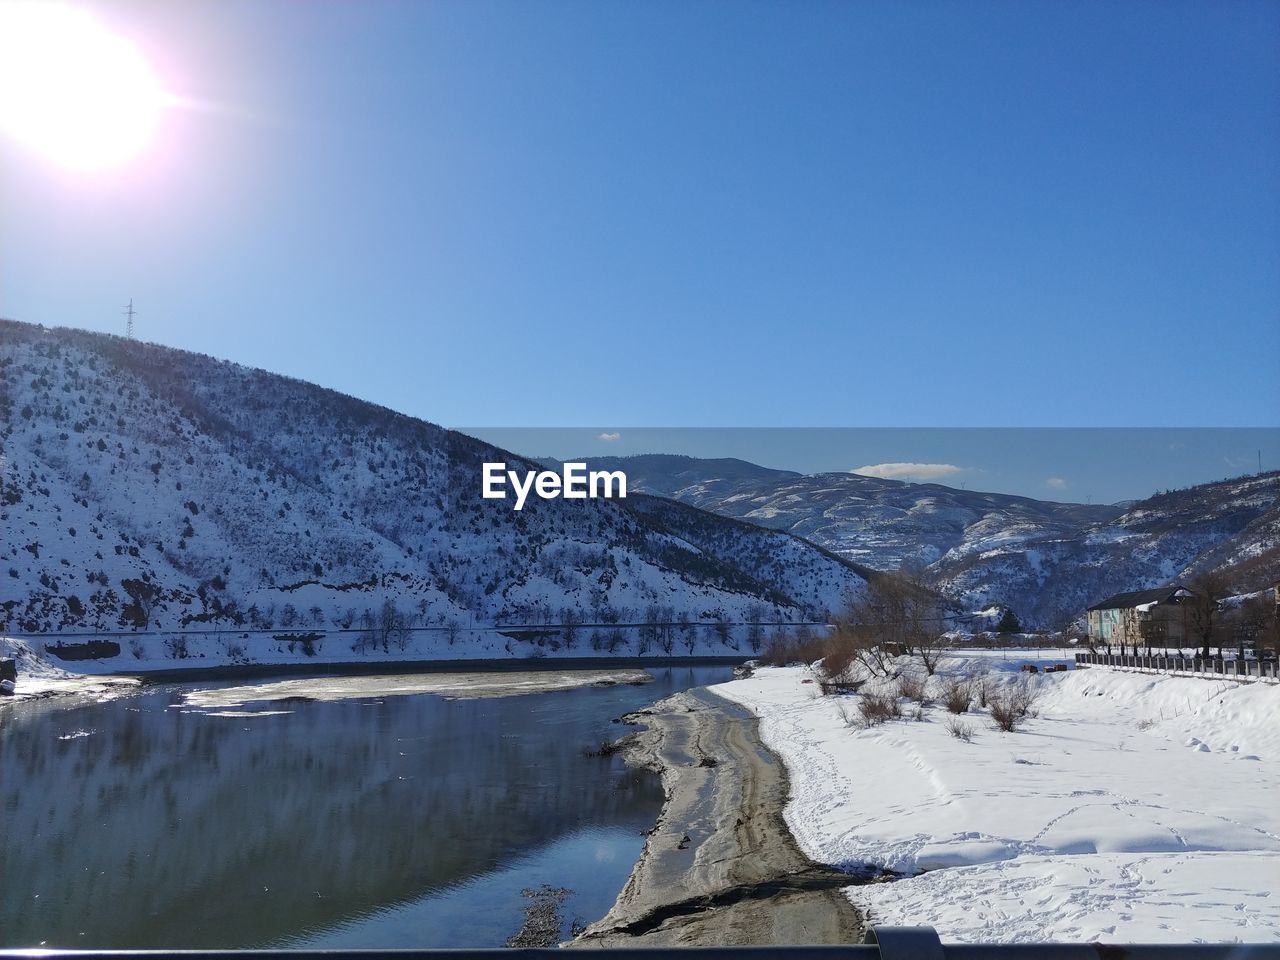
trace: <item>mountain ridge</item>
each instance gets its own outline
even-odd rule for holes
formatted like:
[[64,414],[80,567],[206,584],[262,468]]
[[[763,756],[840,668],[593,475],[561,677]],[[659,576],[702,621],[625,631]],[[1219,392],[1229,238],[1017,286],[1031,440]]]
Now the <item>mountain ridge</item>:
[[[926,581],[973,611],[996,604],[1012,606],[1025,621],[1040,627],[1062,626],[1090,604],[1112,593],[1157,586],[1212,569],[1232,570],[1240,592],[1258,589],[1280,576],[1280,471],[1217,481],[1112,505],[1075,504],[844,473],[826,473],[726,482],[717,477],[715,465],[683,462],[675,499],[793,533],[874,569],[917,568]],[[587,458],[585,462],[625,464],[626,458]],[[637,487],[643,490],[656,479],[641,473]]]
[[[480,496],[480,463],[497,459],[533,470],[535,462],[467,436],[315,385],[200,355],[96,333],[0,321],[0,453],[5,459],[0,520],[7,534],[0,548],[0,629],[26,633],[79,629],[174,629],[199,624],[285,629],[374,627],[388,602],[397,605],[392,625],[554,621],[606,622],[683,617],[721,622],[796,621],[821,617],[865,581],[855,565],[790,535],[734,522],[692,506],[647,507],[643,493],[624,500],[530,500],[522,511]],[[699,652],[721,651],[739,638],[699,639]]]

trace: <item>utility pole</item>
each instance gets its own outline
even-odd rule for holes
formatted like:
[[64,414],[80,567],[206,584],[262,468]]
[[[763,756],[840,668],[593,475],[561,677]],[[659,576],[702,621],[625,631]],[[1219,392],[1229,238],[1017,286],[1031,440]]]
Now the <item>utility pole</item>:
[[135,312],[131,298],[128,304],[124,309],[124,313],[126,318],[126,339],[130,340],[134,340],[134,322]]

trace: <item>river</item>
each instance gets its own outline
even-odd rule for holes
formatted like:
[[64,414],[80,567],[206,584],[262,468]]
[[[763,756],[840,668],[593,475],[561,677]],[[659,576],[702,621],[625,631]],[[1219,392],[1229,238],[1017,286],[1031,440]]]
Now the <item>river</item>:
[[664,799],[658,776],[588,752],[626,731],[610,720],[678,691],[730,678],[729,667],[650,667],[651,683],[459,700],[428,693],[381,695],[376,682],[356,694],[314,699],[292,687],[286,699],[257,699],[234,705],[235,684],[170,684],[114,700],[76,705],[46,701],[0,708],[0,945],[10,947],[127,948],[362,948],[499,946],[520,927],[528,890],[546,884],[571,891],[562,904],[565,936],[572,920],[591,922],[606,913],[625,882]]

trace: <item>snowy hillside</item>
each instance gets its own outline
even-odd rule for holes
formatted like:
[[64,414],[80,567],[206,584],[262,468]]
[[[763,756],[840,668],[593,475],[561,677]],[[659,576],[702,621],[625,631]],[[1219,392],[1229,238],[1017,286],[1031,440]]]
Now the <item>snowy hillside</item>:
[[906,718],[872,726],[857,723],[859,697],[817,697],[808,668],[762,669],[755,676],[711,688],[757,713],[764,741],[784,759],[792,780],[785,818],[802,849],[817,861],[852,869],[870,866],[897,874],[895,882],[848,887],[846,894],[875,924],[896,925],[929,922],[947,942],[1275,942],[1280,936],[1280,916],[1271,900],[1280,875],[1280,817],[1273,799],[1280,781],[1280,688],[1268,683],[1233,683],[1092,669],[1043,674],[1025,681],[1037,694],[1031,714],[1011,733],[1000,732],[979,702],[955,717],[937,701],[948,679],[968,679],[992,692],[1018,683],[1020,664],[1040,657],[1028,651],[1009,657],[948,657],[925,689],[935,700]]
[[1208,569],[1225,568],[1235,573],[1233,587],[1242,592],[1266,586],[1268,575],[1262,566],[1249,567],[1242,562],[1275,551],[1280,531],[1280,474],[1272,473],[1163,493],[1128,506],[1124,513],[1109,522],[1088,525],[1074,534],[968,552],[952,551],[931,568],[936,584],[974,604],[989,600],[1007,602],[1032,623],[1053,625],[1075,615],[1091,603],[1118,592],[1152,587],[1189,577]]
[[718,504],[742,490],[756,489],[765,484],[781,484],[801,479],[803,475],[796,472],[769,468],[735,458],[700,458],[670,454],[643,454],[623,457],[587,457],[594,469],[624,470],[636,490],[700,506]]
[[[1107,521],[1123,513],[1120,507],[1045,502],[1018,496],[956,489],[937,484],[921,484],[842,473],[804,475],[743,465],[726,476],[724,465],[742,461],[700,460],[682,457],[660,458],[589,458],[593,467],[602,464],[631,471],[634,462],[648,468],[636,472],[637,489],[658,493],[715,512],[797,534],[874,569],[895,569],[905,564],[928,565],[950,551],[970,553],[1048,536],[1067,536],[1088,524]],[[671,461],[665,473],[656,469],[663,460]]]
[[[643,488],[664,492],[685,503],[799,535],[870,568],[889,569],[907,564],[923,567],[927,578],[972,611],[998,602],[1009,605],[1031,626],[1054,626],[1079,614],[1088,605],[1115,592],[1152,587],[1211,568],[1229,568],[1241,591],[1261,588],[1280,571],[1280,473],[1201,485],[1121,506],[1069,504],[839,473],[803,476],[726,461],[667,458],[667,472],[662,474],[663,458],[638,457],[600,460],[624,468],[639,460],[645,468],[636,474]],[[725,462],[736,465],[724,478]]]
[[[0,453],[3,457],[0,632],[236,627],[301,631],[378,627],[383,639],[407,626],[434,626],[450,645],[472,627],[560,621],[606,624],[678,619],[737,622],[817,618],[864,582],[854,566],[791,536],[640,496],[620,500],[530,500],[518,514],[509,501],[481,499],[481,462],[499,460],[523,469],[534,465],[471,438],[313,385],[197,355],[97,334],[43,328],[0,321]],[[590,654],[584,629],[579,654]]]

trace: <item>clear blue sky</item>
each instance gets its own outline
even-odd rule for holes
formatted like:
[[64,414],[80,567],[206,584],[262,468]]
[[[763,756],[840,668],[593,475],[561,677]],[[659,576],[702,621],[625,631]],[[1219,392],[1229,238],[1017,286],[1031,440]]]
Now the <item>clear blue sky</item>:
[[134,297],[141,337],[291,374],[448,425],[1280,425],[1280,4],[1252,2],[604,2],[117,2],[93,5],[102,20],[136,40],[173,91],[199,105],[171,111],[147,162],[103,176],[58,172],[12,143],[0,142],[4,192],[0,246],[0,316],[120,332],[122,304]]

